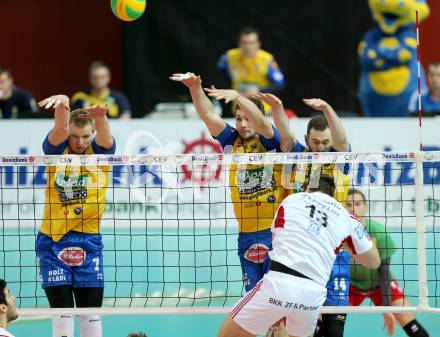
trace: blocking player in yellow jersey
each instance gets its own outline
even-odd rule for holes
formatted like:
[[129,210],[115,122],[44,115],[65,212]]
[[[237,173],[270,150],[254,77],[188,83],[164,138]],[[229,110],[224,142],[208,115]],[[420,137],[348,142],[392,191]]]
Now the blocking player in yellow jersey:
[[[264,101],[272,107],[272,113],[276,127],[279,131],[282,152],[347,152],[351,150],[342,122],[333,109],[328,103],[320,99],[303,99],[304,103],[313,109],[323,113],[313,118],[309,121],[304,139],[306,146],[301,144],[290,129],[286,115],[279,99],[273,95],[258,93],[254,97]],[[349,171],[349,165],[329,164],[296,164],[292,169],[289,185],[289,192],[293,193],[302,192],[316,171],[334,178],[336,187],[333,197],[343,205],[347,196],[350,180],[348,175]],[[350,257],[347,251],[341,251],[337,256],[327,286],[327,295],[324,306],[348,306],[348,296],[350,276]],[[324,336],[329,337],[343,337],[346,314],[340,314],[324,314],[319,322],[314,337]]]
[[[258,165],[231,165],[229,181],[232,201],[239,228],[238,251],[242,268],[246,291],[252,289],[268,269],[267,253],[272,247],[271,232],[270,228],[276,211],[286,192],[281,185],[281,165],[272,166]],[[225,152],[244,153],[264,153],[270,151],[279,151],[280,147],[278,132],[274,126],[266,120],[261,110],[263,104],[256,100],[252,101],[240,95],[234,90],[205,89],[211,96],[217,99],[225,99],[226,103],[236,102],[235,119],[236,123],[235,127],[228,124],[219,116],[215,112],[214,107],[202,88],[200,76],[189,73],[184,74],[174,74],[170,79],[180,81],[189,88],[192,99],[199,116],[206,125],[213,137],[219,141]]]
[[[109,166],[71,166],[66,157],[64,166],[47,166],[47,185],[45,195],[45,207],[40,231],[35,245],[40,267],[40,278],[51,308],[60,308],[79,307],[98,307],[102,306],[104,285],[103,270],[102,238],[99,229],[101,218],[104,211],[106,190],[108,182]],[[56,95],[39,102],[40,107],[49,108],[53,106],[55,124],[43,142],[43,150],[46,155],[57,155],[68,154],[72,155],[115,154],[115,142],[111,134],[106,114],[107,109],[104,105],[70,111],[69,98],[64,95]],[[100,317],[96,315],[79,315],[80,336],[95,337],[102,337],[102,329]],[[74,337],[74,321],[71,315],[53,316],[52,323],[53,337]]]

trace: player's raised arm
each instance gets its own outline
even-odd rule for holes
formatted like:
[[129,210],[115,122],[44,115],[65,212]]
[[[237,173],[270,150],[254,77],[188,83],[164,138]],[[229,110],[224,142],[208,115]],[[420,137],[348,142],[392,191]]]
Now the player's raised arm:
[[256,133],[263,136],[265,138],[270,139],[274,137],[274,132],[273,128],[271,124],[265,117],[262,111],[258,108],[256,104],[249,99],[241,95],[235,90],[218,89],[213,86],[210,88],[205,88],[205,91],[208,92],[208,95],[218,100],[225,100],[226,104],[233,101],[237,103],[240,108],[246,115],[253,127]]
[[188,87],[192,98],[192,100],[199,117],[201,118],[207,127],[210,132],[212,136],[216,137],[226,128],[226,124],[220,116],[216,114],[214,107],[212,103],[205,93],[201,85],[202,82],[200,77],[192,73],[177,73],[170,76],[170,80],[181,82]]
[[105,149],[109,149],[113,147],[114,140],[111,134],[110,129],[109,123],[106,115],[108,110],[106,106],[94,106],[83,109],[88,113],[86,114],[80,114],[79,117],[86,119],[94,119],[95,121],[96,134],[95,141],[96,139],[96,144]]
[[312,98],[314,99],[303,99],[304,103],[314,109],[322,112],[328,123],[331,134],[333,146],[334,149],[339,152],[344,152],[349,151],[349,143],[347,138],[346,133],[340,118],[339,118],[334,110],[328,103],[321,99]]
[[38,105],[41,108],[50,109],[52,106],[54,109],[54,121],[55,125],[51,130],[48,135],[48,139],[51,144],[56,146],[64,142],[68,138],[69,134],[70,109],[69,104],[69,97],[65,95],[54,95],[39,102]]
[[275,124],[275,126],[279,133],[280,137],[280,147],[283,152],[291,152],[296,142],[295,134],[291,130],[289,126],[289,121],[285,113],[283,104],[281,100],[276,96],[272,94],[266,93],[258,93],[252,96],[255,97],[253,98],[263,101],[271,107],[272,116]]

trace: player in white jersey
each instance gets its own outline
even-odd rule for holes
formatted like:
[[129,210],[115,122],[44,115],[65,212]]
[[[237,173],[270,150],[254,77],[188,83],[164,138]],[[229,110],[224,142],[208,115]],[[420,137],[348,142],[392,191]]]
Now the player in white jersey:
[[352,216],[332,197],[335,187],[333,178],[324,175],[312,179],[306,193],[297,193],[286,197],[279,207],[272,226],[273,240],[273,249],[269,254],[272,261],[269,271],[246,296],[237,303],[220,328],[218,337],[248,337],[264,334],[274,322],[286,317],[286,328],[290,336],[308,336],[313,334],[318,316],[325,299],[327,282],[338,251],[344,245],[351,251],[356,261],[369,269],[377,269],[380,264],[379,254],[362,225]]
[[15,298],[10,292],[6,286],[6,282],[0,278],[0,337],[15,337],[6,330],[8,323],[18,318],[18,315],[16,311]]

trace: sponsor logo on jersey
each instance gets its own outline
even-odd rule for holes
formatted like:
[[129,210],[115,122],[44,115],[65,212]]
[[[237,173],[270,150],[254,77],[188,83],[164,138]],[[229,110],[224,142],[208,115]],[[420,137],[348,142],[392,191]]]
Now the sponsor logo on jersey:
[[274,203],[276,201],[276,197],[274,195],[270,195],[267,197],[267,201],[270,203]]
[[[66,276],[64,273],[64,269],[54,269],[56,270],[52,270],[48,271],[47,278],[47,282],[55,282],[66,281]],[[42,275],[40,274],[41,279],[42,279]]]
[[362,238],[367,236],[367,233],[364,227],[359,223],[358,224],[355,228],[355,232],[358,239],[359,240],[363,239]]
[[319,235],[322,228],[322,226],[317,222],[313,220],[311,220],[309,224],[308,231],[316,235]]
[[269,251],[269,247],[265,245],[260,243],[256,243],[249,247],[249,249],[245,252],[244,257],[247,260],[256,263],[263,263]]
[[60,201],[64,203],[74,200],[87,199],[87,174],[82,175],[74,177],[70,177],[58,172],[55,178],[54,187],[58,194]]
[[272,171],[267,169],[264,167],[260,167],[255,169],[238,169],[236,174],[237,184],[238,189],[240,194],[250,194],[265,189],[270,188],[275,185],[274,177],[272,175]]
[[58,254],[58,258],[66,264],[66,265],[71,266],[81,266],[84,261],[85,261],[86,257],[86,252],[80,247],[68,247],[61,250]]

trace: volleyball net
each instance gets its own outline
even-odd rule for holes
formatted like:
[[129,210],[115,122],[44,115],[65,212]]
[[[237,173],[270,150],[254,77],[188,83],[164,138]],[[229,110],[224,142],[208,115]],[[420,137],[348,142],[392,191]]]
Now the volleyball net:
[[[331,168],[340,174],[345,173],[348,179],[336,189],[357,188],[365,194],[368,204],[367,218],[381,222],[394,243],[391,265],[392,276],[398,283],[411,303],[410,307],[374,307],[367,302],[361,307],[326,307],[323,312],[391,312],[414,311],[440,312],[440,152],[385,152],[381,153],[277,153],[255,154],[214,154],[110,156],[0,156],[0,277],[5,279],[17,298],[17,305],[21,315],[38,315],[56,313],[49,309],[47,299],[41,287],[35,243],[47,204],[45,194],[49,170],[53,175],[59,199],[51,201],[56,208],[73,200],[85,200],[84,191],[103,188],[108,182],[103,203],[96,197],[96,209],[102,209],[103,213],[99,228],[103,240],[104,300],[103,309],[54,309],[58,313],[95,313],[110,314],[161,313],[225,313],[245,293],[240,262],[237,253],[237,206],[242,209],[241,216],[249,203],[272,203],[274,213],[276,202],[269,197],[265,200],[231,200],[231,188],[239,189],[243,195],[269,187],[299,191],[301,184],[295,179],[312,167]],[[271,176],[279,170],[284,178],[280,187]],[[257,250],[249,252],[248,257],[251,261],[259,258]],[[56,221],[62,221],[74,215],[66,214]],[[57,172],[64,173],[63,179],[58,176]],[[53,280],[63,276],[54,274]],[[235,178],[230,180],[231,170]]]

